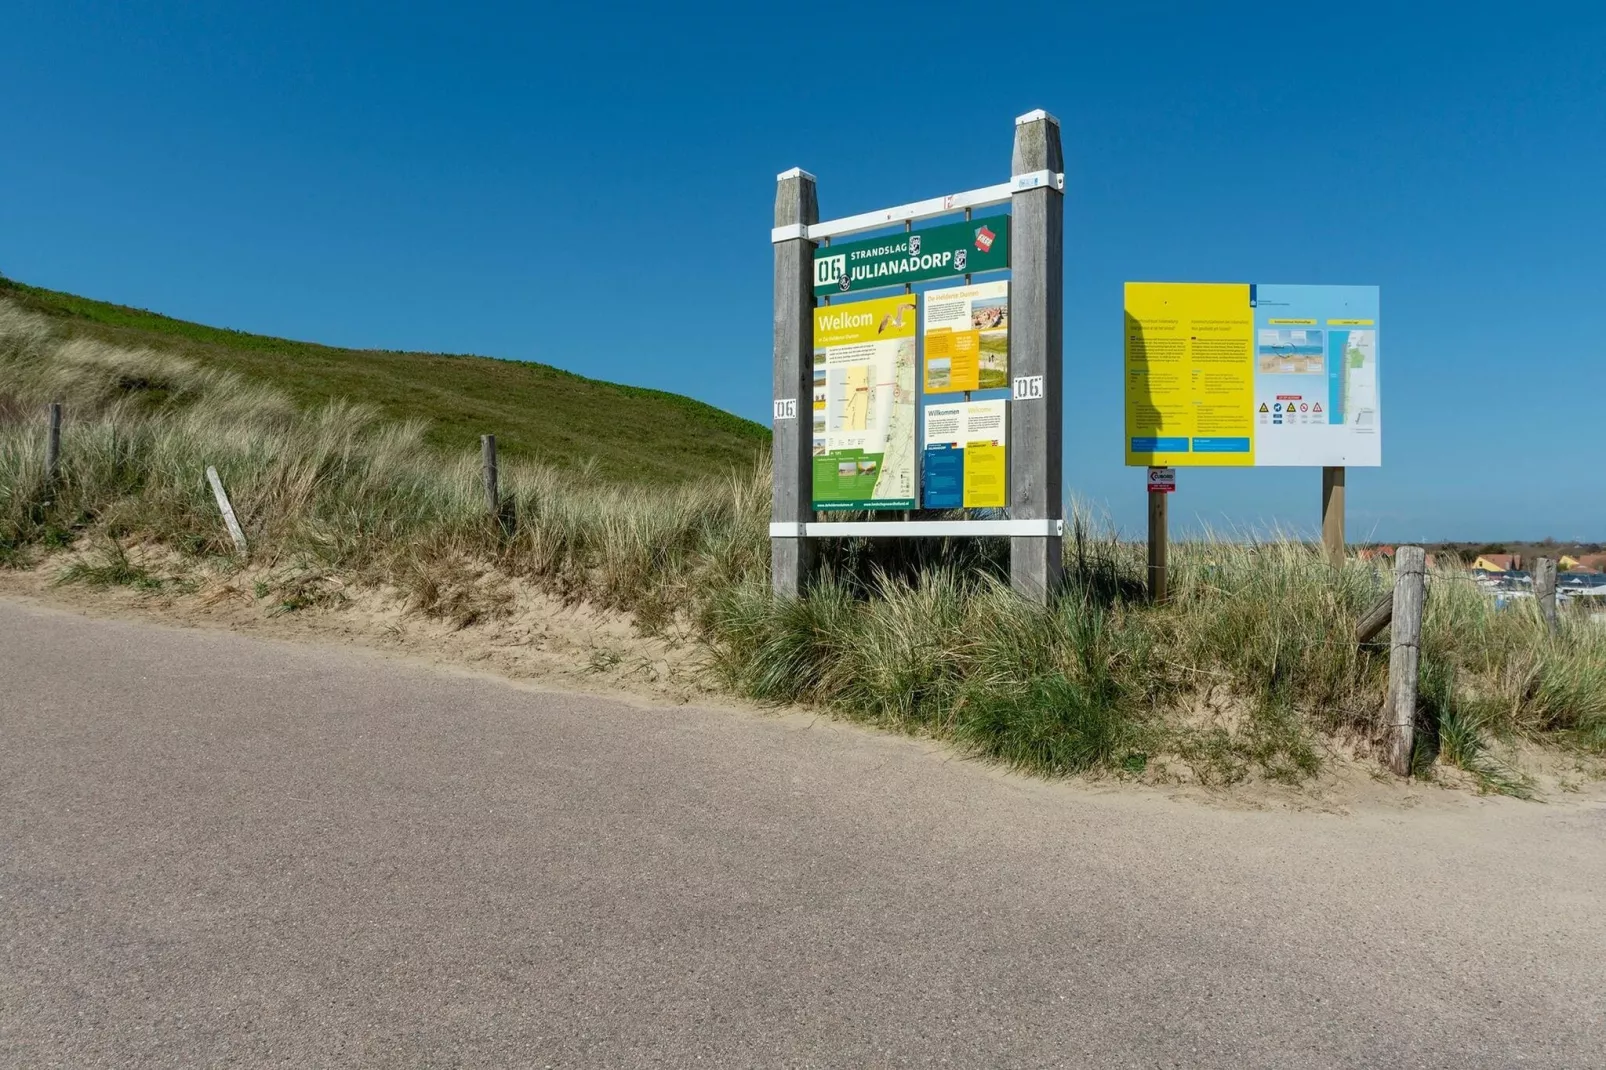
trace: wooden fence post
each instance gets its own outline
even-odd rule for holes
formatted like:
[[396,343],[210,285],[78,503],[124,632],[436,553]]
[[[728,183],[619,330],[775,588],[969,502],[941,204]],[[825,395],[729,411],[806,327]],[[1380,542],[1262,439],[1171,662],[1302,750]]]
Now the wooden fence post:
[[1164,603],[1168,596],[1168,492],[1149,490],[1148,495],[1148,586],[1151,603]]
[[[1009,343],[1010,374],[1016,382],[1040,380],[1040,396],[1009,402],[1010,519],[1061,519],[1063,515],[1063,401],[1062,396],[1063,294],[1063,191],[1052,182],[1015,193],[1011,198],[1012,230]],[[1062,535],[1011,537],[1010,580],[1017,595],[1045,604],[1062,584]],[[1064,169],[1059,122],[1045,111],[1039,110],[1017,117],[1012,155],[1012,176],[1025,176],[1044,171],[1059,175]]]
[[242,555],[248,553],[248,544],[242,528],[238,521],[230,500],[222,484],[216,468],[208,465],[206,474],[232,540],[237,549]]
[[499,518],[501,514],[501,502],[498,481],[498,468],[496,438],[495,434],[481,435],[482,457],[482,472],[488,513],[494,518]]
[[[772,240],[774,260],[773,410],[772,427],[772,524],[784,528],[784,535],[771,528],[772,591],[777,595],[793,597],[803,594],[810,580],[814,549],[802,533],[802,526],[812,519],[813,341],[813,258],[816,245],[801,234]],[[819,221],[815,177],[796,167],[777,176],[774,227],[803,230]]]
[[1557,607],[1557,561],[1547,557],[1541,557],[1536,560],[1532,573],[1532,590],[1538,605],[1539,613],[1549,630],[1556,631],[1559,626]]
[[1346,468],[1328,466],[1323,468],[1322,495],[1322,537],[1325,556],[1333,567],[1342,569],[1346,558],[1345,520],[1345,492]]
[[1416,718],[1421,634],[1425,594],[1425,549],[1415,546],[1399,546],[1395,559],[1395,582],[1392,601],[1392,627],[1388,682],[1388,696],[1385,709],[1388,727],[1388,765],[1399,776],[1409,776],[1411,772]]
[[58,481],[60,473],[60,457],[62,414],[62,407],[60,403],[54,402],[49,405],[46,456],[46,477],[48,486],[54,488]]

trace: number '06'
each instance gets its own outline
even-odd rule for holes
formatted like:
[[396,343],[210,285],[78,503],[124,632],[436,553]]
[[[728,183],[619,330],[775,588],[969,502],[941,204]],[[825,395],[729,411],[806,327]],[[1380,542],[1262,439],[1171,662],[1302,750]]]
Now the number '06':
[[1016,377],[1013,381],[1013,400],[1017,401],[1042,399],[1044,395],[1043,375]]

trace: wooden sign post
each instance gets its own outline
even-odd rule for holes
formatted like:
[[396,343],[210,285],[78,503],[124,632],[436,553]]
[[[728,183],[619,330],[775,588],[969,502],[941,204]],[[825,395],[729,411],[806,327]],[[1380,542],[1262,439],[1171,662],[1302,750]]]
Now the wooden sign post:
[[[1058,120],[1040,109],[1016,118],[1010,180],[990,186],[820,222],[815,177],[797,167],[778,175],[772,238],[774,253],[774,307],[771,552],[772,593],[783,598],[806,594],[814,561],[810,538],[1008,537],[1011,544],[1011,587],[1023,597],[1042,604],[1051,600],[1062,580],[1063,161]],[[1007,410],[1008,518],[947,520],[816,520],[814,476],[815,425],[814,334],[816,296],[840,292],[845,299],[830,308],[851,310],[859,293],[898,285],[908,295],[911,282],[963,277],[1005,269],[1012,271],[1008,309],[1011,394]],[[971,217],[971,209],[1010,204],[1008,241]],[[902,429],[900,470],[918,481],[921,454],[912,426]],[[919,221],[962,216],[964,221],[916,231]],[[832,239],[867,234],[875,235],[845,249]],[[883,471],[884,458],[866,460],[863,472]],[[916,398],[896,392],[895,403],[913,405]]]
[[[1010,374],[1016,382],[1038,383],[1041,388],[1014,392],[1038,395],[1010,402],[1011,447],[1008,454],[1012,519],[1058,519],[1062,517],[1063,414],[1062,381],[1063,312],[1063,192],[1046,184],[1013,196],[1013,279],[1011,289]],[[1061,535],[1020,535],[1011,538],[1011,585],[1017,593],[1034,602],[1046,603],[1062,581],[1062,539]],[[1059,123],[1040,109],[1017,118],[1011,166],[1013,175],[1064,171]]]
[[1168,497],[1176,489],[1176,469],[1171,467],[1149,467],[1148,472],[1148,590],[1151,602],[1164,603],[1168,597]]
[[1333,567],[1342,568],[1346,559],[1345,517],[1345,467],[1323,467],[1322,494],[1322,538],[1324,555]]
[[[803,594],[811,577],[812,549],[800,532],[812,517],[811,492],[813,312],[814,308],[812,263],[816,243],[807,237],[807,228],[818,221],[815,176],[796,167],[779,175],[774,214],[774,312],[772,462],[772,591],[777,595],[793,597]],[[776,525],[790,525],[798,530],[790,537],[775,537]]]

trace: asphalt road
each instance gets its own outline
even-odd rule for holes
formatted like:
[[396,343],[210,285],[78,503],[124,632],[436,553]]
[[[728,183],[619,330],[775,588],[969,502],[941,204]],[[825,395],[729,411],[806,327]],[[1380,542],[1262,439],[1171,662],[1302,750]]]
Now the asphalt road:
[[1585,1067],[1606,1065],[1606,809],[1505,803],[1351,816],[1230,811],[1128,790],[1102,792],[1011,778],[921,744],[823,722],[546,693],[368,654],[82,617],[0,601],[0,1065],[21,1067],[254,1066]]

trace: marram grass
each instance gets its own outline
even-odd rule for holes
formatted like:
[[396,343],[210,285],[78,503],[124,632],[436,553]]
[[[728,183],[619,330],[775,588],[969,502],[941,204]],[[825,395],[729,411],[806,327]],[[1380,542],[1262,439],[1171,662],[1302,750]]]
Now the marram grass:
[[[27,566],[66,546],[99,547],[62,577],[79,583],[154,583],[123,551],[132,542],[157,543],[192,561],[228,560],[233,552],[202,475],[208,464],[219,468],[259,560],[296,564],[276,599],[285,611],[316,604],[340,584],[393,585],[416,610],[464,625],[501,612],[511,597],[483,575],[520,576],[564,597],[632,611],[645,630],[690,621],[708,652],[711,676],[732,692],[765,702],[805,703],[888,728],[932,736],[1022,770],[1052,775],[1184,767],[1205,781],[1308,779],[1336,746],[1363,750],[1378,740],[1388,652],[1353,643],[1354,622],[1392,578],[1359,562],[1335,571],[1299,539],[1189,541],[1173,547],[1172,602],[1158,608],[1142,601],[1143,553],[1078,514],[1066,544],[1067,587],[1052,609],[1016,600],[1002,580],[1003,543],[993,540],[932,540],[902,546],[848,542],[824,546],[825,574],[806,600],[774,600],[768,588],[768,477],[762,470],[715,472],[687,485],[622,486],[581,471],[518,462],[502,466],[512,530],[486,515],[476,456],[447,457],[426,442],[424,425],[386,423],[364,405],[339,403],[303,411],[278,393],[168,354],[58,336],[47,322],[0,301],[0,566]],[[1495,756],[1501,745],[1526,740],[1606,754],[1606,629],[1579,619],[1552,636],[1529,607],[1499,611],[1463,577],[1448,569],[1432,576],[1423,643],[1423,772],[1438,763],[1463,768],[1489,790],[1526,794],[1529,782]],[[45,483],[43,406],[53,399],[68,406],[62,478]]]

